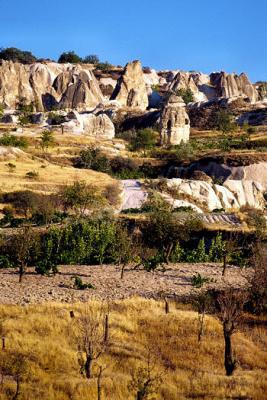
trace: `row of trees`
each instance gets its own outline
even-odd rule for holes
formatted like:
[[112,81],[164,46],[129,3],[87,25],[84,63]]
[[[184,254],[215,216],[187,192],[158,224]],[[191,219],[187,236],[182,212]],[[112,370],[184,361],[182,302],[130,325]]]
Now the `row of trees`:
[[[42,59],[40,60],[34,55],[30,51],[26,51],[13,47],[6,48],[0,48],[0,60],[3,60],[17,62],[24,64],[30,64],[38,61],[42,61]],[[83,58],[78,55],[73,51],[68,51],[63,53],[59,56],[58,63],[85,63],[92,64],[96,65],[98,69],[108,69],[112,65],[107,62],[101,62],[98,56],[94,54],[89,55]]]

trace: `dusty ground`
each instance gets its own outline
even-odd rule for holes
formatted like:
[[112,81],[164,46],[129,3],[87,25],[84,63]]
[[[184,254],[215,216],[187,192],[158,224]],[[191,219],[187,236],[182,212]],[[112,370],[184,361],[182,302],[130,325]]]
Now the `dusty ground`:
[[[45,277],[35,274],[33,269],[29,270],[22,283],[18,284],[18,276],[15,270],[0,270],[0,303],[5,304],[15,304],[42,303],[52,301],[68,302],[85,301],[90,298],[105,299],[122,299],[131,297],[136,295],[148,298],[157,298],[163,296],[175,296],[182,297],[200,290],[193,287],[191,283],[191,277],[198,272],[203,276],[210,278],[212,282],[204,285],[205,288],[215,287],[220,288],[231,285],[237,287],[247,285],[248,283],[247,278],[251,275],[251,270],[244,270],[234,267],[229,268],[224,279],[221,275],[222,270],[221,266],[214,264],[176,264],[167,266],[166,272],[158,271],[153,273],[140,270],[135,270],[126,269],[123,281],[120,278],[120,266],[63,266],[59,268],[60,273],[53,277]],[[74,274],[80,276],[84,283],[91,283],[96,289],[77,290],[73,288],[73,278]]]

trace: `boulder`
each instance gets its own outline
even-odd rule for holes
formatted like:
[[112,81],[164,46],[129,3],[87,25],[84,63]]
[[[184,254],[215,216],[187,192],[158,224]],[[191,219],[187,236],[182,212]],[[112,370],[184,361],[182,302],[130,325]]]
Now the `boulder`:
[[117,100],[122,107],[127,107],[139,109],[144,111],[148,106],[148,98],[144,75],[140,61],[134,61],[127,64],[122,75],[119,79],[110,100]]
[[234,195],[238,203],[239,207],[246,206],[252,207],[258,209],[264,209],[265,203],[263,195],[263,188],[258,182],[245,180],[227,180],[224,184],[225,187],[231,191]]
[[185,108],[185,104],[181,97],[172,94],[168,99],[162,111],[160,119],[160,126],[161,144],[171,144],[176,145],[189,140],[190,130],[190,123],[188,115]]
[[115,129],[113,124],[109,117],[104,113],[99,113],[97,116],[93,113],[86,113],[80,114],[76,111],[73,111],[68,114],[70,121],[63,123],[64,130],[73,133],[80,134],[84,134],[92,136],[98,139],[112,139],[115,135]]

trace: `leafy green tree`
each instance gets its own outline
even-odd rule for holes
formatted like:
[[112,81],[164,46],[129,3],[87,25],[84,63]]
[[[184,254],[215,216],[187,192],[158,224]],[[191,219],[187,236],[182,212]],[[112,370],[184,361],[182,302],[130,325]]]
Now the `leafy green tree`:
[[43,151],[48,150],[49,146],[53,146],[55,144],[55,140],[53,134],[54,133],[48,130],[46,130],[41,133],[40,141],[41,139],[41,146],[43,150]]
[[189,88],[181,88],[177,90],[176,93],[178,96],[182,97],[183,100],[185,104],[188,104],[194,101],[194,96],[192,90]]
[[78,217],[83,217],[87,211],[92,211],[96,210],[100,207],[105,205],[105,199],[99,194],[94,186],[88,185],[82,181],[76,181],[71,185],[64,188],[60,194],[60,197],[65,208],[66,209],[72,209]]
[[236,128],[236,124],[234,121],[233,115],[227,111],[223,109],[222,109],[218,111],[217,112],[215,116],[215,126],[221,131],[225,134],[227,134],[233,132]]
[[60,56],[58,60],[59,63],[78,63],[82,62],[82,60],[74,51],[70,51],[68,52],[63,52]]
[[33,63],[37,61],[36,57],[30,52],[28,51],[24,51],[17,48],[11,47],[9,48],[5,48],[0,50],[0,59],[8,61],[19,62],[25,64],[29,64]]
[[102,153],[100,149],[94,146],[90,146],[86,149],[81,151],[79,160],[78,161],[77,166],[82,168],[91,169],[98,171],[107,173],[110,172],[110,162],[108,158]]
[[130,146],[132,151],[144,150],[143,151],[145,156],[147,150],[152,148],[156,145],[157,139],[157,132],[156,132],[149,128],[145,128],[147,129],[141,129],[136,132],[136,136],[131,139],[131,141]]

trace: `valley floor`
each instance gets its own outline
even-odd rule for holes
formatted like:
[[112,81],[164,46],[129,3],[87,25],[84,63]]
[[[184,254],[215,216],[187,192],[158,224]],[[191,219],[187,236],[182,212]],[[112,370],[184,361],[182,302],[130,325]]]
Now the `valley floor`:
[[[0,270],[0,304],[17,304],[40,303],[55,301],[70,303],[77,301],[85,301],[92,298],[107,300],[122,299],[137,296],[148,298],[176,297],[180,298],[200,291],[192,286],[191,278],[198,273],[205,278],[209,278],[210,282],[204,284],[204,288],[217,288],[246,286],[252,271],[248,269],[242,269],[235,267],[228,267],[225,277],[222,277],[222,266],[218,264],[206,263],[208,264],[170,264],[166,266],[166,271],[147,272],[143,270],[134,270],[129,267],[125,268],[124,279],[120,278],[120,267],[112,265],[94,266],[61,266],[58,274],[52,277],[41,276],[36,274],[33,269],[29,269],[22,283],[18,284],[18,276],[15,269],[6,269]],[[74,282],[73,276],[79,276],[84,283],[93,285],[95,289],[78,290],[73,288]]]

